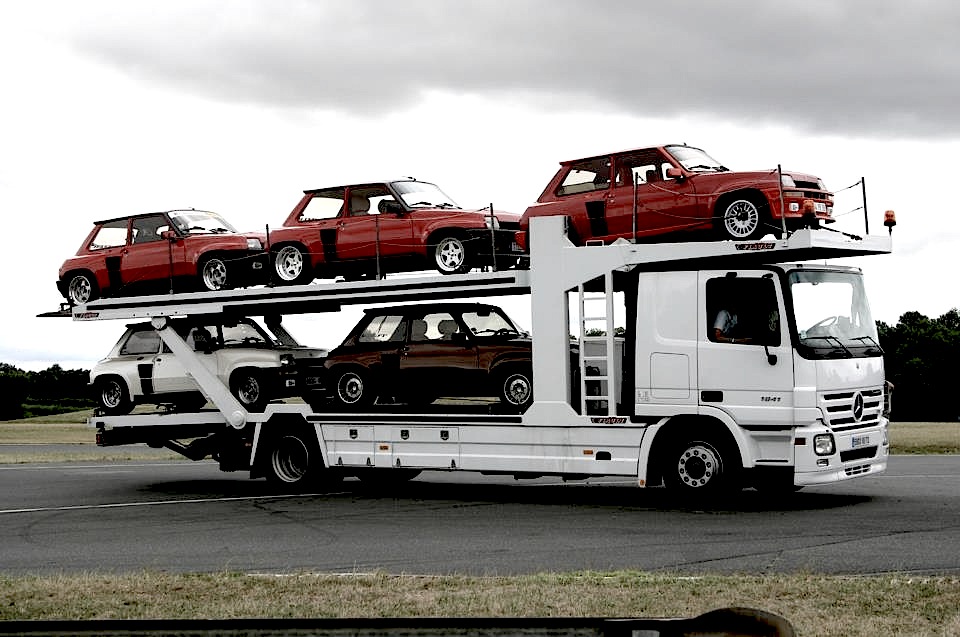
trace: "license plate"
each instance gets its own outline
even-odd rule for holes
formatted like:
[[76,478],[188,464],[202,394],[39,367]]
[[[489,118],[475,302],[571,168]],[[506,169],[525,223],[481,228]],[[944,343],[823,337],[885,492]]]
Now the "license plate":
[[853,436],[851,439],[851,448],[856,448],[868,446],[870,445],[870,436]]

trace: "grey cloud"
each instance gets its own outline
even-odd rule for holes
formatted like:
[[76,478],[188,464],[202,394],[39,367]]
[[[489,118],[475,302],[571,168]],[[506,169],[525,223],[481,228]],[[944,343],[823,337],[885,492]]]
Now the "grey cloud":
[[960,44],[960,4],[945,1],[749,2],[651,2],[602,0],[429,1],[271,2],[252,0],[246,3],[118,4],[73,32],[76,45],[84,52],[150,81],[163,81],[195,94],[280,107],[335,110],[376,116],[415,103],[428,90],[521,98],[558,113],[572,106],[640,115],[696,115],[736,121],[782,124],[801,130],[876,137],[956,136],[960,131]]

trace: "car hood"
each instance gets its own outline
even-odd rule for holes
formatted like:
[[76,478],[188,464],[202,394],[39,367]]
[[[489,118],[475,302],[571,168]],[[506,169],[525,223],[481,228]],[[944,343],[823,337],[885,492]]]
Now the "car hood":
[[[479,209],[435,208],[422,207],[424,208],[415,208],[409,212],[413,215],[426,212],[431,214],[452,215],[467,215],[479,217],[488,217],[490,213],[489,208]],[[518,214],[494,209],[494,216],[501,222],[511,222],[515,223],[519,222],[521,215]]]
[[282,353],[288,353],[293,355],[295,359],[299,360],[304,359],[314,359],[322,361],[324,359],[329,355],[329,350],[321,348],[279,346],[275,349]]
[[[690,178],[701,184],[710,183],[725,187],[731,186],[768,185],[776,186],[779,182],[778,172],[776,168],[768,170],[736,171],[717,172],[697,172]],[[814,175],[793,171],[781,171],[783,175],[791,177],[798,186],[806,189],[815,188],[820,179]]]

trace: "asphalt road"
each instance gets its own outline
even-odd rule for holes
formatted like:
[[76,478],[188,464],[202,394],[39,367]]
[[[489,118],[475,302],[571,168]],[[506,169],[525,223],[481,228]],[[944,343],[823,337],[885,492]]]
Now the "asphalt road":
[[282,572],[384,572],[414,574],[512,574],[551,571],[627,569],[689,573],[716,572],[862,574],[892,572],[960,574],[960,456],[894,456],[887,474],[769,499],[751,490],[708,506],[681,505],[661,490],[643,490],[613,479],[568,483],[552,480],[521,481],[475,474],[426,473],[413,482],[387,487],[347,481],[330,493],[290,496],[277,493],[262,480],[250,481],[244,473],[220,473],[215,463],[163,462],[0,466],[0,573],[13,574],[132,570]]

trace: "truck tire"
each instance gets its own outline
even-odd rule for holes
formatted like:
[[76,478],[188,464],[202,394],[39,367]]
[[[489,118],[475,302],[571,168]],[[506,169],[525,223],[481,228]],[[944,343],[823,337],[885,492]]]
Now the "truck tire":
[[266,476],[268,481],[287,490],[300,490],[321,484],[324,478],[332,482],[336,476],[326,469],[314,434],[306,428],[294,428],[277,434],[269,439],[266,467]]
[[97,401],[100,408],[106,415],[126,415],[132,411],[134,404],[129,397],[129,391],[125,383],[121,378],[114,376],[98,378],[95,383]]
[[690,496],[701,495],[711,495],[734,490],[738,485],[738,476],[740,471],[738,454],[716,436],[701,432],[690,432],[677,437],[669,444],[663,467],[664,483],[668,488]]

